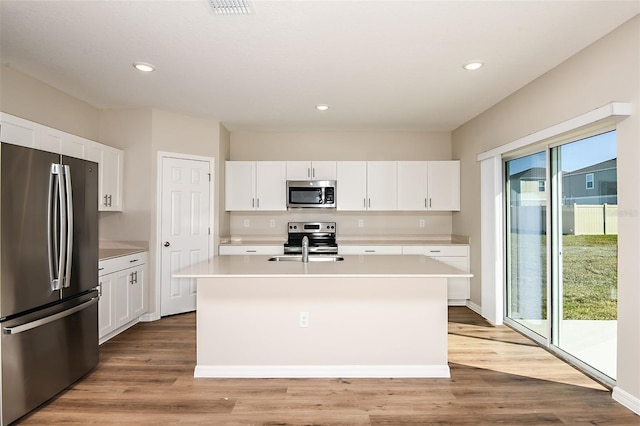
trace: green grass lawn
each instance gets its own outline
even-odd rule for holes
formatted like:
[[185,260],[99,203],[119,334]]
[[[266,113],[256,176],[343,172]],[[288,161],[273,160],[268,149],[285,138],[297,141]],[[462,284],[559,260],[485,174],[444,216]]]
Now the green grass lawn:
[[617,235],[570,235],[563,237],[563,295],[564,319],[597,320],[613,320],[617,318]]

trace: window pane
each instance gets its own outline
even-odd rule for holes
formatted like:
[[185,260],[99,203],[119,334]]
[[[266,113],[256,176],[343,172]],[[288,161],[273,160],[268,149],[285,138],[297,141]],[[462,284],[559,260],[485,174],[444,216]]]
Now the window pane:
[[542,152],[506,162],[507,188],[507,306],[507,316],[543,336],[547,336],[547,305],[546,212],[546,153]]

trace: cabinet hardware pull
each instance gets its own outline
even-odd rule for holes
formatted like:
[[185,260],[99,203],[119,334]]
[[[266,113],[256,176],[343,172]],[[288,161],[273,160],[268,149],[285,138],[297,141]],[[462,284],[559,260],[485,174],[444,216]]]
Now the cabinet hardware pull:
[[104,195],[103,199],[104,197],[104,201],[103,204],[106,208],[108,206],[107,201],[107,195]]
[[425,198],[424,201],[424,206],[426,209],[427,205],[427,198]]
[[163,245],[164,247],[168,247],[170,246],[170,242],[166,241],[166,243],[165,241]]
[[308,168],[307,169],[307,174],[308,178],[311,177],[311,173],[310,170],[312,169]]
[[439,253],[442,251],[440,250],[430,250],[431,253]]
[[255,198],[252,198],[252,208],[255,208]]
[[259,209],[260,208],[259,199],[258,197],[257,199],[257,203],[256,207]]
[[363,198],[363,207],[366,208],[366,198]]
[[364,251],[367,253],[375,253],[376,251],[377,250],[367,249]]
[[371,206],[371,201],[369,197],[368,204],[368,208],[372,207]]
[[246,250],[247,253],[255,253],[258,251],[256,250]]
[[131,263],[133,263],[139,261],[139,259],[134,259],[132,260],[128,261]]
[[433,207],[432,206],[432,200],[433,199],[429,198],[429,208]]
[[312,168],[312,177],[315,178],[315,168]]

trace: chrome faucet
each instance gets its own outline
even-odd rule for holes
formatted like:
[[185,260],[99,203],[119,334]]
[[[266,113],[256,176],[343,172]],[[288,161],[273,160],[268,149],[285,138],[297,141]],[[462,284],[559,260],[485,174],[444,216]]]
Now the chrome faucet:
[[309,240],[307,236],[302,237],[302,262],[304,263],[308,263],[309,259],[308,260],[309,252]]

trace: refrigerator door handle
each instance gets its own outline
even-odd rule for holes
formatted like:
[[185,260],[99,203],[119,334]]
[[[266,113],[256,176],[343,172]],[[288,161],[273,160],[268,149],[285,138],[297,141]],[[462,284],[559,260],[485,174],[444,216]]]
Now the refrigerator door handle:
[[[51,164],[52,181],[54,177],[57,184],[50,185],[50,191],[55,191],[57,198],[50,194],[50,203],[48,215],[49,222],[48,226],[49,234],[49,259],[52,291],[59,290],[64,286],[64,273],[66,254],[67,225],[65,188],[64,183],[64,173],[60,164]],[[59,241],[55,241],[57,236]]]
[[16,326],[3,328],[3,334],[9,334],[13,335],[28,331],[41,326],[72,315],[98,302],[99,298],[95,297],[86,302],[69,309],[43,318],[23,324]]
[[[74,225],[73,208],[72,186],[70,168],[68,165],[63,165],[66,195],[66,225],[67,229],[66,236],[66,265],[64,277],[63,287],[70,287],[71,283],[71,279],[73,244]],[[62,243],[62,236],[61,241]]]

